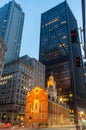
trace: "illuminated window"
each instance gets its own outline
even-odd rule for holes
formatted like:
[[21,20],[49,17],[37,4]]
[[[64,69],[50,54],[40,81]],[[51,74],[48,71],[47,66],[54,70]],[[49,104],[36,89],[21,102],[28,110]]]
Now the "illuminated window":
[[[58,18],[54,18],[53,20],[45,24],[45,26],[47,26],[53,23],[58,21]],[[42,27],[44,27],[43,25]]]
[[3,77],[0,79],[3,80]]
[[3,22],[6,23],[7,21],[5,18]]
[[83,74],[86,76],[86,73]]
[[35,103],[34,106],[35,106],[35,110],[38,110],[38,103]]
[[74,113],[74,110],[70,110],[70,113]]
[[67,22],[65,20],[61,22],[61,24],[65,24]]
[[73,97],[73,96],[72,92],[70,95],[69,93],[69,97]]
[[67,37],[68,36],[63,36],[63,39],[66,39]]
[[62,88],[57,89],[60,91],[62,91]]
[[65,46],[65,43],[61,43],[63,44],[59,44],[59,47]]
[[40,100],[36,99],[34,101],[34,107],[33,111],[35,111],[39,112],[39,101]]
[[2,85],[2,82],[0,82],[0,85]]

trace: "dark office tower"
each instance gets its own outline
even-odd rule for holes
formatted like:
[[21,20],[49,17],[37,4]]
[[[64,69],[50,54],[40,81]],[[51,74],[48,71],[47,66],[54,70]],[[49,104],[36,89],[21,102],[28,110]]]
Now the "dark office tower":
[[7,46],[7,51],[5,57],[5,63],[8,63],[12,61],[17,59],[19,57],[21,44],[22,33],[24,20],[24,14],[19,4],[18,4],[13,0],[11,1],[7,4],[6,4],[2,7],[0,9],[0,37],[1,35],[4,41]]
[[42,14],[41,19],[41,25],[40,40],[40,44],[39,59],[46,67],[46,80],[47,82],[49,75],[50,77],[51,71],[55,78],[57,89],[57,96],[58,100],[62,99],[64,101],[62,102],[66,102],[70,105],[71,113],[75,115],[75,122],[78,122],[76,121],[77,113],[77,94],[79,94],[80,95],[83,90],[84,92],[84,88],[83,73],[81,68],[82,64],[82,61],[81,50],[79,42],[77,26],[77,22],[75,18],[66,1],[64,1],[64,2],[51,9],[46,12]]

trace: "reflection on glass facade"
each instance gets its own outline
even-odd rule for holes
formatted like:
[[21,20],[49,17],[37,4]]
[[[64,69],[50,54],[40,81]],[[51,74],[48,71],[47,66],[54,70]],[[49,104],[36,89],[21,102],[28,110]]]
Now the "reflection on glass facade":
[[5,63],[8,63],[12,61],[17,59],[19,57],[21,44],[22,33],[24,20],[24,14],[19,4],[18,4],[13,0],[11,1],[7,4],[6,4],[2,7],[0,9],[0,35],[3,39],[5,43],[7,46],[7,51],[5,57]]
[[[77,32],[77,22],[66,1],[62,3],[53,8],[42,14],[41,19],[41,23],[40,42],[40,46],[39,59],[46,67],[46,83],[48,79],[52,71],[52,73],[55,78],[57,89],[57,96],[58,100],[63,97],[63,101],[68,103],[69,104],[73,113],[75,112],[72,109],[75,109],[73,102],[76,98],[76,87],[78,86],[78,82],[77,82],[80,78],[81,77],[76,77],[76,73],[79,74],[81,70],[79,69],[81,68],[76,68],[76,66],[75,62],[76,56],[80,56],[81,58],[81,53],[80,46],[79,44],[75,45],[76,44],[71,43],[71,39],[70,34],[71,30],[76,29]],[[77,34],[77,38],[79,43],[78,33]]]

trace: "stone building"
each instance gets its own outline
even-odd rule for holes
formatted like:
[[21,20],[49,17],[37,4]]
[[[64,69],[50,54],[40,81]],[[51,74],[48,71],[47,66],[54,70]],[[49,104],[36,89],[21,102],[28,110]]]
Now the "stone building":
[[29,90],[30,87],[31,89],[33,68],[32,67],[26,64],[21,60],[20,59],[13,62],[11,62],[7,64],[5,64],[3,73],[0,84],[0,121],[3,122],[9,122],[13,124],[14,123],[18,122],[20,122],[18,123],[23,122],[25,113],[25,101],[27,90]]

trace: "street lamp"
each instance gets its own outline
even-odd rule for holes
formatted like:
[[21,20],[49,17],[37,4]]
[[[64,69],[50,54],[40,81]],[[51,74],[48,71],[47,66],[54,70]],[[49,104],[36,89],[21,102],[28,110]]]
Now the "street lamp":
[[80,116],[83,116],[84,114],[84,112],[82,111],[80,111]]

